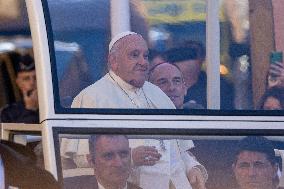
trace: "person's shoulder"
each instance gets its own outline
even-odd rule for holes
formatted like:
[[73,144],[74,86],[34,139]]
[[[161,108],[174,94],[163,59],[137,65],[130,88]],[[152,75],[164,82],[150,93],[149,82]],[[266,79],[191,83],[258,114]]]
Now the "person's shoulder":
[[25,109],[23,103],[21,102],[15,102],[17,103],[9,104],[6,105],[2,108],[1,113],[1,122],[13,122],[19,114],[21,112]]
[[157,86],[147,81],[144,84],[143,88],[146,95],[157,107],[157,108],[162,109],[175,109],[175,107],[173,103],[167,95]]
[[157,86],[151,83],[152,82],[145,81],[143,88],[146,90],[154,90],[158,92],[162,92],[163,94],[163,91]]
[[106,75],[94,83],[90,85],[84,89],[74,98],[71,106],[72,108],[81,107],[82,104],[84,100],[91,101],[96,99],[100,94],[105,94],[104,91],[105,90],[106,90],[109,88],[110,84],[109,80],[107,79],[107,75]]
[[142,188],[130,182],[127,182],[127,189],[142,189]]
[[24,108],[24,106],[23,102],[16,102],[14,103],[5,105],[2,110],[2,112],[5,111],[10,111],[22,109]]
[[109,83],[110,83],[108,79],[107,80],[107,75],[104,76],[100,79],[94,83],[88,86],[79,93],[79,95],[82,94],[80,95],[85,94],[89,94],[90,92],[94,92],[99,91]]

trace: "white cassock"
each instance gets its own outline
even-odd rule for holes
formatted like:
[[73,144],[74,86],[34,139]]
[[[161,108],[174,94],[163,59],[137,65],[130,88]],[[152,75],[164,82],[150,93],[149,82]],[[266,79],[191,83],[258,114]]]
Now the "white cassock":
[[75,97],[71,106],[73,108],[109,108],[132,109],[138,109],[136,108],[145,109],[175,109],[175,106],[165,93],[158,87],[149,82],[145,82],[142,88],[137,88],[129,84],[124,81],[112,71],[111,71],[99,80],[82,91]]
[[[175,106],[165,93],[158,87],[146,81],[141,89],[136,88],[122,80],[122,79],[111,71],[109,73],[92,85],[81,91],[79,95],[75,97],[71,107],[74,108],[111,108],[134,109],[140,108],[141,109],[175,109]],[[168,189],[170,179],[177,189],[190,189],[191,187],[186,177],[185,172],[196,165],[201,165],[184,150],[178,150],[176,141],[182,141],[180,140],[165,140],[166,151],[161,153],[163,158],[154,166],[142,166],[138,168],[140,174],[138,179],[140,180],[139,184],[147,186],[141,188],[150,189]],[[83,167],[88,166],[86,158],[86,154],[89,154],[88,141],[87,139],[67,139],[61,141],[61,156],[66,156],[67,153],[76,154],[74,160],[78,167]],[[192,140],[183,140],[186,147],[182,148],[188,150],[194,146]],[[152,146],[157,143],[158,140],[152,139],[146,140],[144,144],[142,141],[141,145],[148,145]],[[131,146],[131,147],[135,147],[135,143]]]
[[188,180],[186,174],[189,170],[198,165],[198,169],[202,172],[204,178],[207,179],[208,176],[205,168],[192,156],[188,154],[187,150],[194,146],[192,140],[181,140],[171,139],[167,140],[149,139],[129,139],[130,147],[133,148],[140,146],[154,146],[158,151],[162,155],[160,160],[156,164],[152,166],[144,166],[134,167],[133,171],[130,178],[132,182],[138,185],[142,188],[149,189],[170,189],[170,182],[172,183],[175,189],[192,189],[191,185]]
[[[175,106],[165,93],[158,87],[149,82],[145,82],[142,88],[136,88],[129,84],[124,81],[111,70],[105,76],[96,82],[80,92],[74,99],[71,108],[110,108],[133,109],[175,109]],[[89,166],[84,156],[89,152],[87,139],[63,139],[61,142],[61,156],[66,157],[70,154],[75,155],[75,161],[77,165],[82,166]]]

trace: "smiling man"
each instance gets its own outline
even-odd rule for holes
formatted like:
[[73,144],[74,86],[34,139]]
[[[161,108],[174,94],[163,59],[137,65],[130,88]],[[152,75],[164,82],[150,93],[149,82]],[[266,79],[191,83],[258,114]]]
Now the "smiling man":
[[196,103],[190,101],[184,104],[184,99],[187,92],[186,86],[184,80],[181,70],[175,64],[171,64],[167,62],[166,62],[155,65],[151,70],[150,68],[149,77],[149,81],[154,84],[158,86],[172,101],[178,110],[179,109],[200,109],[204,108],[200,105]]
[[172,64],[168,63],[165,62],[157,65],[150,70],[149,77],[149,81],[154,84],[160,87],[161,90],[167,94],[167,95],[172,101],[175,105],[177,109],[182,109],[183,107],[184,96],[186,95],[186,88],[182,74],[178,67]]
[[148,73],[148,68],[149,64],[148,59],[148,48],[146,42],[142,37],[142,36],[136,33],[127,31],[119,34],[113,38],[109,45],[108,67],[109,71],[105,76],[92,85],[83,90],[74,100],[72,104],[73,108],[125,108],[135,109],[139,108],[146,109],[174,109],[175,107],[168,97],[156,86],[146,81]]
[[131,171],[131,156],[128,139],[122,135],[93,135],[89,141],[89,145],[91,158],[97,183],[97,188],[96,184],[88,188],[109,189],[142,189],[127,181]]
[[239,189],[276,189],[278,184],[278,175],[277,177],[278,164],[277,164],[273,147],[270,141],[264,137],[256,136],[247,137],[240,141],[236,155],[235,161],[232,166],[233,170]]

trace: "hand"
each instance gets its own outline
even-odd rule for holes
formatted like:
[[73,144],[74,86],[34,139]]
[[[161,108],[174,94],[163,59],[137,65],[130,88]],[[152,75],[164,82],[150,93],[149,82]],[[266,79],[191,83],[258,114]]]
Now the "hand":
[[157,149],[154,148],[156,147],[148,146],[140,146],[133,149],[132,150],[132,156],[133,162],[135,166],[143,166],[141,165],[151,166],[155,164],[156,164],[156,162],[160,160],[161,155],[162,154],[158,153]]
[[23,96],[25,107],[26,109],[35,111],[38,110],[38,102],[37,89],[35,89],[31,91],[30,90],[28,91],[23,91]]
[[269,73],[269,75],[277,79],[278,82],[277,82],[276,86],[280,87],[284,87],[284,64],[280,62],[275,62],[277,63],[270,64]]
[[206,189],[205,184],[205,180],[201,172],[198,168],[194,168],[193,166],[192,170],[191,168],[187,174],[187,177],[193,189]]

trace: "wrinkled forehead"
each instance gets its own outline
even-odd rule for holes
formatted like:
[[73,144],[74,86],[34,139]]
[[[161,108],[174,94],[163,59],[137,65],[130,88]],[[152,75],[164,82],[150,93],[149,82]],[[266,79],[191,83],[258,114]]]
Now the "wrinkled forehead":
[[36,72],[35,74],[35,70],[31,70],[29,71],[21,71],[17,73],[17,77],[31,76],[35,76]]
[[126,36],[118,41],[118,45],[120,49],[125,50],[133,50],[135,49],[143,51],[148,51],[147,43],[146,42],[141,35],[133,34],[134,35],[130,35]]
[[97,138],[96,147],[98,149],[106,150],[115,149],[121,147],[125,148],[129,148],[129,142],[127,138],[125,136],[121,135],[104,135]]
[[169,63],[163,63],[159,65],[155,68],[155,69],[153,73],[154,77],[162,77],[160,76],[171,78],[178,77],[182,78],[182,74],[180,70],[175,66]]
[[253,163],[251,162],[263,161],[261,162],[265,161],[269,161],[267,157],[267,154],[260,152],[256,151],[252,151],[244,150],[246,151],[241,151],[237,156],[237,162],[250,162]]

